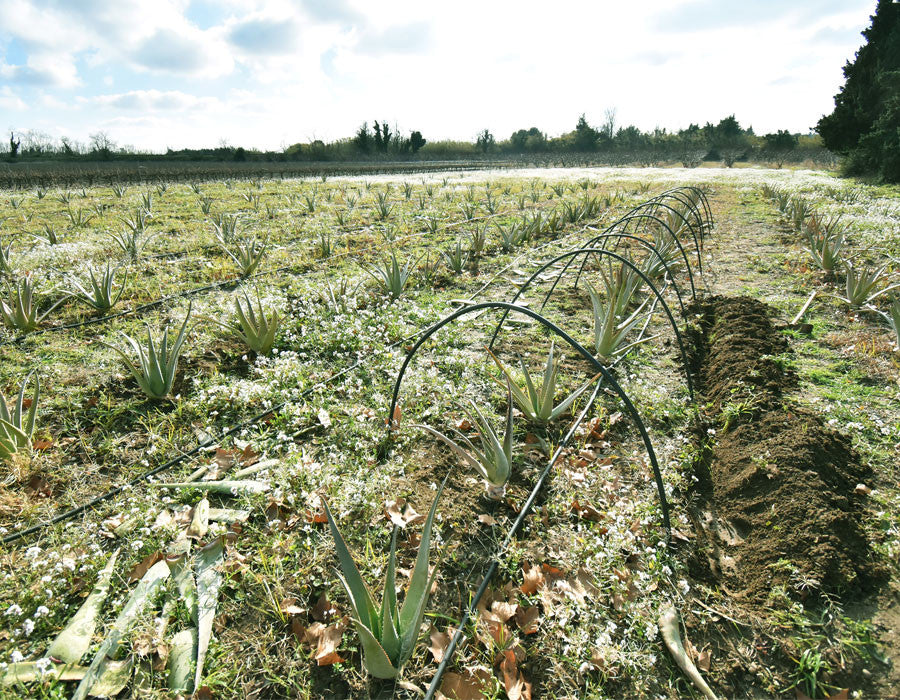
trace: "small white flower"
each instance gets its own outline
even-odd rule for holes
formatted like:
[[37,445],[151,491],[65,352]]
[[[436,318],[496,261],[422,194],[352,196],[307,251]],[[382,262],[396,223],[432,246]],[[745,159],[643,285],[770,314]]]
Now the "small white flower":
[[40,605],[35,612],[34,617],[37,618],[44,616],[49,615],[49,610],[45,605]]
[[22,614],[22,610],[19,605],[14,603],[7,609],[5,615],[8,616],[19,616]]
[[10,663],[18,663],[24,660],[22,653],[17,650],[13,650],[10,655]]
[[35,663],[35,666],[42,676],[49,670],[52,665],[51,659],[45,657],[45,658],[38,659]]
[[23,629],[25,636],[29,636],[33,632],[35,625],[34,621],[28,617],[23,623]]

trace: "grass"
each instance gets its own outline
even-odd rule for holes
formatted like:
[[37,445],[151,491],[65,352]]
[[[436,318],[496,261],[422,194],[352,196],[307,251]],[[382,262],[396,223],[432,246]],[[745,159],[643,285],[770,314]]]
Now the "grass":
[[[672,182],[666,171],[591,173],[591,182],[553,192],[557,173],[535,180],[507,173],[395,179],[390,193],[383,178],[263,181],[251,190],[245,183],[203,182],[201,192],[211,199],[208,217],[190,186],[172,183],[152,196],[154,244],[126,266],[128,282],[115,310],[133,311],[142,303],[219,282],[224,286],[97,324],[35,335],[4,348],[0,386],[19,385],[24,367],[41,366],[42,397],[35,439],[51,444],[7,465],[0,496],[0,524],[7,534],[131,478],[207,440],[224,452],[249,450],[277,461],[253,477],[271,485],[268,492],[219,499],[215,506],[250,510],[252,516],[240,529],[214,522],[209,536],[232,533],[221,615],[206,664],[206,679],[216,696],[319,697],[340,692],[359,698],[383,689],[361,675],[358,637],[347,629],[336,649],[344,662],[317,667],[314,646],[296,638],[292,625],[336,624],[315,608],[323,595],[347,614],[348,602],[332,572],[337,562],[325,524],[315,518],[324,492],[367,581],[384,576],[392,525],[384,514],[386,501],[402,497],[425,513],[448,467],[455,465],[435,522],[443,557],[427,618],[442,632],[455,622],[516,510],[483,500],[475,473],[465,469],[435,441],[412,429],[412,422],[452,425],[465,418],[456,406],[465,395],[505,409],[505,391],[493,381],[498,371],[480,347],[493,329],[487,315],[441,333],[416,361],[402,396],[403,419],[393,452],[384,460],[379,453],[390,392],[408,337],[487,285],[478,299],[507,299],[520,272],[590,236],[579,223],[536,235],[507,253],[493,223],[508,227],[523,217],[582,208],[587,198],[627,194],[599,216],[601,226],[645,198],[637,183],[646,178],[652,195]],[[527,634],[512,620],[506,625],[525,653],[519,669],[543,696],[611,697],[688,692],[653,631],[660,604],[696,587],[681,560],[663,547],[656,499],[634,429],[616,418],[617,403],[603,396],[591,416],[592,430],[579,435],[552,476],[545,496],[504,559],[492,596],[512,587],[516,606],[541,610],[538,630]],[[16,603],[23,612],[3,618],[11,637],[0,641],[0,662],[16,652],[37,659],[74,611],[113,547],[122,545],[122,572],[174,541],[180,526],[167,520],[198,503],[200,491],[148,489],[139,485],[98,506],[74,525],[51,526],[41,538],[0,550],[0,615]],[[120,219],[140,208],[145,187],[115,192],[98,186],[76,205],[110,205],[84,227],[67,232],[56,246],[36,244],[26,232],[69,228],[66,203],[27,191],[15,212],[1,202],[13,270],[41,269],[48,287],[86,276],[116,252],[104,229],[122,229]],[[192,302],[195,315],[230,323],[234,304],[247,290],[282,319],[269,355],[254,356],[211,324],[196,327],[181,359],[169,402],[147,402],[115,354],[95,341],[115,342],[121,331],[141,338],[144,320],[154,329],[178,324]],[[822,340],[848,326],[836,303],[812,309],[814,337],[795,347],[805,400],[822,407],[828,401],[837,420],[863,422],[858,444],[876,465],[890,470],[888,441],[873,417],[860,421],[856,403],[871,406],[888,426],[889,388],[860,384],[868,359]],[[643,345],[616,370],[650,424],[668,484],[681,495],[690,484],[693,455],[685,439],[693,415],[669,349],[656,342]],[[240,234],[268,240],[264,270],[244,284],[215,236],[215,216],[240,216]],[[517,352],[533,376],[544,370],[550,340],[531,325],[507,330],[498,350],[505,365],[518,367]],[[408,285],[394,301],[368,283],[367,270],[387,256],[381,218],[389,218],[398,262],[412,261]],[[479,266],[463,276],[440,267],[428,284],[415,268],[474,234]],[[515,441],[528,447],[508,486],[509,501],[519,505],[546,458],[518,420]],[[492,678],[488,696],[505,693],[481,624],[466,629],[470,641],[452,668],[484,664]],[[590,305],[560,294],[547,309],[585,343],[592,339]],[[895,495],[875,493],[883,513],[868,524],[884,557],[897,550]],[[408,663],[403,679],[423,688],[437,665],[421,640]],[[55,308],[42,327],[92,320],[96,311],[73,300]],[[576,389],[590,377],[569,352],[560,372],[560,397]],[[561,573],[543,592],[521,592],[526,564]],[[181,481],[198,467],[212,465],[217,453],[205,450],[163,475],[166,481]],[[283,402],[269,418],[226,438],[224,429]],[[106,625],[132,587],[116,576]],[[400,532],[397,566],[410,569],[415,552]],[[848,654],[868,627],[842,629]],[[461,205],[469,183],[475,184],[472,223]],[[794,682],[785,669],[771,669],[777,689]],[[149,697],[165,697],[165,678],[153,676]],[[120,536],[111,535],[106,520],[132,521]],[[775,266],[766,273],[788,288],[788,270]],[[791,617],[800,641],[815,638]],[[28,691],[51,698],[56,690],[36,686]],[[715,180],[725,194],[743,185]],[[126,640],[126,650],[141,648],[137,635]],[[552,448],[560,433],[551,428],[545,437]],[[478,515],[490,515],[498,525],[479,523]],[[603,666],[592,655],[597,648],[606,654]]]

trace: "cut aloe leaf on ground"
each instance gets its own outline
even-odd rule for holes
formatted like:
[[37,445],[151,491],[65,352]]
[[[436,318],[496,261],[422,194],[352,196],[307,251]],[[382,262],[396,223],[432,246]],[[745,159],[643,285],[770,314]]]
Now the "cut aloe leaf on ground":
[[223,577],[219,569],[224,560],[224,538],[218,538],[198,552],[196,559],[197,613],[198,639],[194,687],[200,688],[205,657],[210,641],[217,603],[218,594],[222,583]]
[[194,508],[191,522],[188,527],[186,534],[188,538],[197,539],[202,539],[205,535],[209,526],[209,512],[210,508],[208,499],[204,497],[197,504]]
[[241,523],[245,522],[249,519],[250,511],[244,510],[217,508],[209,508],[209,520],[215,522],[221,522],[226,524]]
[[193,689],[193,684],[195,653],[197,647],[198,637],[197,628],[188,628],[174,635],[169,652],[168,665],[168,689],[174,693],[190,693]]
[[107,668],[121,641],[133,626],[139,616],[150,603],[154,594],[170,574],[169,566],[165,560],[160,560],[150,568],[138,583],[114,623],[113,628],[101,644],[86,674],[73,695],[72,700],[84,700],[95,682],[100,679]]
[[110,557],[106,565],[100,572],[96,583],[90,594],[66,626],[51,644],[47,652],[48,657],[70,664],[76,664],[88,650],[95,630],[98,617],[109,591],[110,581],[119,551],[118,548]]
[[215,493],[237,495],[243,493],[263,493],[271,489],[270,483],[250,480],[222,480],[224,481],[172,482],[167,483],[155,482],[147,485],[156,488],[194,488]]
[[[33,682],[39,680],[43,682],[52,681],[82,681],[88,671],[88,667],[70,664],[50,664],[48,668],[39,662],[32,661],[9,664],[2,678],[2,686],[6,687]],[[96,697],[112,697],[119,694],[129,679],[133,661],[130,657],[122,661],[110,661],[104,672],[91,688],[89,695]]]

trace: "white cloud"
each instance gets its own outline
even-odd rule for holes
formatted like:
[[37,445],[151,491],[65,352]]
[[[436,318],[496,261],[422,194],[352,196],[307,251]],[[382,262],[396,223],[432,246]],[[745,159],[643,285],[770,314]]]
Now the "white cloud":
[[167,111],[210,110],[221,109],[222,103],[218,98],[210,97],[199,97],[178,91],[136,90],[124,93],[103,95],[80,99],[81,103],[120,110],[148,112],[157,111]]

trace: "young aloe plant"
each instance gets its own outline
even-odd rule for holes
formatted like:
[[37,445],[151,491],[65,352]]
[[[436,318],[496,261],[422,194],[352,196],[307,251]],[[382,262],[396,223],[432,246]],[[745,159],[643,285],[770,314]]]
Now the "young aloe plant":
[[34,291],[34,283],[30,275],[26,275],[12,288],[8,287],[9,295],[9,304],[0,298],[0,314],[7,326],[15,330],[25,333],[35,330],[52,311],[65,300],[65,296],[54,304],[43,313],[38,312]]
[[414,568],[403,604],[398,607],[395,576],[397,528],[393,532],[387,568],[381,610],[377,607],[369,590],[359,571],[339,530],[327,502],[323,499],[328,523],[335,542],[338,558],[343,575],[337,575],[350,599],[352,617],[362,643],[364,664],[369,673],[376,678],[388,679],[397,677],[406,661],[410,658],[419,634],[429,594],[436,572],[429,577],[428,566],[433,523],[439,499],[447,479],[438,490],[424,525]]
[[100,313],[106,313],[118,302],[124,290],[128,277],[127,271],[116,294],[115,289],[115,278],[119,268],[111,268],[108,261],[104,270],[98,270],[96,275],[93,269],[89,270],[90,282],[90,290],[74,279],[72,283],[77,291],[71,294],[77,299],[87,304]]
[[835,217],[827,221],[823,221],[813,214],[807,223],[807,238],[809,245],[809,251],[817,265],[827,273],[833,273],[837,268],[840,262],[840,254],[843,246],[845,228],[840,225],[839,218]]
[[267,312],[257,294],[257,303],[255,309],[245,291],[246,312],[242,306],[239,298],[235,299],[236,318],[228,323],[223,323],[214,319],[214,322],[230,332],[234,336],[244,342],[251,350],[260,355],[268,355],[273,347],[276,334],[283,318],[275,311]]
[[241,276],[246,277],[254,273],[261,262],[267,248],[268,240],[268,236],[260,242],[255,238],[248,237],[237,242],[234,252],[223,246],[224,252],[229,255],[238,267]]
[[375,279],[389,296],[391,301],[394,301],[402,296],[408,283],[411,273],[412,261],[408,259],[402,268],[399,263],[396,254],[392,251],[390,260],[384,262],[380,265],[369,268],[364,268],[367,273]]
[[895,336],[898,347],[900,347],[900,298],[894,298],[887,314],[879,311],[879,312],[887,321]]
[[612,288],[605,299],[587,282],[588,291],[592,302],[594,325],[594,349],[600,359],[607,362],[623,354],[637,345],[652,338],[647,337],[628,344],[624,342],[627,335],[640,319],[640,315],[647,303],[647,299],[629,316],[620,322],[617,310],[624,306],[620,297],[622,293],[621,289],[617,287]]
[[463,270],[468,258],[468,254],[463,251],[462,246],[462,242],[458,239],[455,246],[445,251],[441,251],[441,256],[450,270],[456,274],[460,274]]
[[145,394],[152,399],[158,400],[164,398],[171,392],[183,344],[189,332],[187,328],[191,313],[191,305],[173,344],[169,347],[169,328],[165,326],[159,344],[154,342],[150,327],[146,324],[148,336],[147,348],[143,347],[133,338],[123,332],[122,335],[131,347],[138,359],[138,363],[133,362],[128,353],[117,347],[106,343],[102,343],[117,352],[125,361],[128,368]]
[[39,377],[35,375],[34,389],[30,405],[25,413],[25,390],[33,373],[29,373],[20,385],[18,397],[10,412],[4,399],[0,396],[0,459],[8,460],[12,455],[26,449],[30,449],[35,423],[37,408],[40,395],[40,384]]
[[0,275],[13,275],[13,269],[10,261],[12,244],[8,243],[5,247],[0,242]]
[[470,422],[477,426],[481,449],[476,448],[473,442],[459,430],[451,428],[465,447],[438,431],[425,425],[415,426],[427,431],[442,441],[466,462],[478,471],[485,481],[486,493],[491,500],[501,500],[505,494],[506,484],[511,474],[512,464],[513,417],[512,409],[513,405],[511,384],[507,378],[508,408],[505,424],[505,435],[501,441],[491,424],[474,403],[470,401],[472,411],[462,407]]
[[513,399],[525,416],[534,423],[543,425],[554,421],[567,410],[578,397],[596,380],[597,375],[568,396],[558,405],[554,406],[559,365],[563,358],[555,356],[555,342],[552,342],[540,387],[536,387],[522,357],[517,355],[525,382],[524,391],[515,381],[508,370],[494,354],[490,353],[492,358],[505,376]]
[[854,308],[859,308],[868,304],[881,295],[896,288],[900,285],[894,284],[877,291],[875,289],[884,272],[885,267],[872,270],[863,267],[857,268],[849,261],[845,261],[844,266],[846,277],[846,296],[837,296]]

